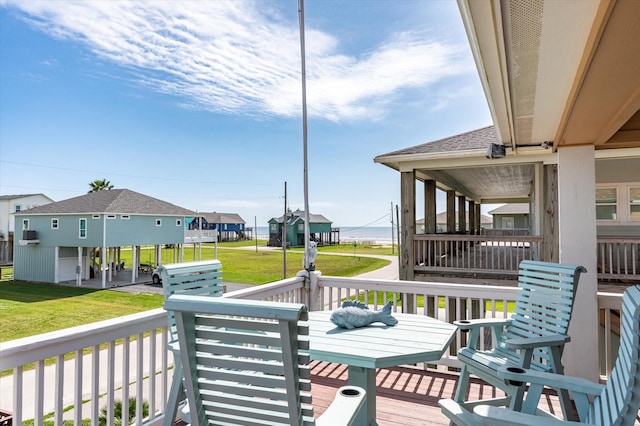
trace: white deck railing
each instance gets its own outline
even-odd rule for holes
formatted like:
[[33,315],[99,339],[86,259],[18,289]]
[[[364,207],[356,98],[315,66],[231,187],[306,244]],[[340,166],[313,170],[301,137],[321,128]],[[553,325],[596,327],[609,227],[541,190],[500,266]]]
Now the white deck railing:
[[[154,425],[162,421],[171,378],[173,360],[166,349],[167,333],[165,313],[161,308],[149,311],[0,344],[0,371],[13,370],[13,374],[0,378],[0,410],[13,411],[13,425],[20,424],[23,419],[35,419],[36,426],[42,424],[46,416],[61,425],[63,419],[69,419],[80,425],[82,419],[90,419],[92,424],[98,424],[101,407],[107,407],[108,424],[113,424],[113,401],[136,398],[135,424]],[[482,317],[502,317],[508,315],[508,302],[514,300],[516,289],[507,287],[330,277],[313,272],[309,280],[299,277],[225,294],[226,297],[306,303],[312,309],[335,309],[343,299],[361,297],[375,310],[388,300],[395,301],[394,309],[438,318],[444,321]],[[599,293],[598,298],[602,321],[600,346],[603,360],[602,374],[608,374],[613,363],[612,354],[617,353],[615,338],[616,316],[621,303],[621,295]],[[456,366],[455,350],[463,344],[464,335],[459,334],[440,364],[448,366]],[[142,401],[148,402],[149,414],[145,419],[142,415]],[[74,406],[82,406],[82,410],[72,410]],[[72,359],[64,360],[70,354]],[[30,366],[35,361],[35,369]]]

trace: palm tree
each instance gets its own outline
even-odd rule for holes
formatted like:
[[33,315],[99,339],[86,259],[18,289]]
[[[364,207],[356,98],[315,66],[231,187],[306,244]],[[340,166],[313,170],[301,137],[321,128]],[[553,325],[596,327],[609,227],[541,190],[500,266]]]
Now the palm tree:
[[91,188],[88,192],[89,193],[90,193],[103,190],[108,190],[113,189],[114,186],[108,181],[105,179],[101,179],[103,180],[93,180],[95,181],[88,183]]

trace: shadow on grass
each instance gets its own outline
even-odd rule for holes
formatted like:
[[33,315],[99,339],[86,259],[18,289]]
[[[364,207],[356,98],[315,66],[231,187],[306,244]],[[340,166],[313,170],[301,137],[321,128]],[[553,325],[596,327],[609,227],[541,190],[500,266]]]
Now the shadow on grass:
[[74,297],[92,293],[99,290],[97,289],[83,288],[64,286],[56,284],[37,283],[33,283],[22,281],[5,281],[0,283],[0,299],[9,300],[16,302],[26,303],[30,303]]

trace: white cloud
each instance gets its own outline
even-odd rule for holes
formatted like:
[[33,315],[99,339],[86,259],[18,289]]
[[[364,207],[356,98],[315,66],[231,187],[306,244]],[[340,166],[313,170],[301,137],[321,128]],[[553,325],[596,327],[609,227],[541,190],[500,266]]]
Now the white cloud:
[[[178,97],[183,107],[226,113],[274,116],[298,116],[301,109],[300,56],[298,23],[285,20],[278,10],[267,2],[239,1],[173,2],[175,1],[25,1],[6,2],[24,13],[27,21],[53,37],[80,42],[88,47],[97,57],[131,69],[138,83],[158,92]],[[417,87],[427,87],[446,77],[464,72],[461,46],[449,46],[420,31],[405,31],[359,57],[341,54],[339,40],[317,29],[306,28],[307,79],[309,115],[337,121],[380,117],[399,93]]]

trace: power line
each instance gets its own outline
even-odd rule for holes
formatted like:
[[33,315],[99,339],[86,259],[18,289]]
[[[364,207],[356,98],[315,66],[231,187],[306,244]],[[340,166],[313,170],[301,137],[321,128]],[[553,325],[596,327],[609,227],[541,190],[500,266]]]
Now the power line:
[[390,215],[390,213],[386,213],[386,214],[379,218],[367,224],[355,227],[343,229],[341,227],[341,232],[344,231],[346,232],[355,230],[370,226],[379,222],[384,219],[388,218]]
[[159,180],[190,183],[201,183],[221,185],[240,185],[263,186],[275,186],[275,183],[245,182],[233,182],[225,181],[225,182],[195,179],[172,178],[161,176],[155,176],[135,175],[122,173],[93,170],[88,170],[45,165],[12,161],[4,160],[0,160],[0,163],[12,164],[16,165],[36,167],[48,169],[53,169],[67,171],[87,173],[94,175],[120,176],[125,177]]

